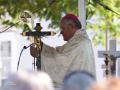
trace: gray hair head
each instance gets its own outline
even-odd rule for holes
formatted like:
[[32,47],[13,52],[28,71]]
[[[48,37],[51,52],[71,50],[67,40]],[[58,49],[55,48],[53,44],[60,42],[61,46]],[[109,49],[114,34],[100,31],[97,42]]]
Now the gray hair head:
[[20,72],[16,74],[11,74],[5,82],[4,87],[3,85],[3,90],[54,90],[52,81],[48,74],[44,72],[35,72],[31,73],[25,72]]
[[73,24],[79,29],[83,28],[82,27],[81,23],[78,19],[74,20],[70,19],[65,19],[62,21],[63,23],[68,25]]
[[75,15],[71,13],[68,13],[70,14],[66,14],[63,18],[62,16],[61,22],[65,24],[73,24],[78,28],[76,29],[81,29],[82,27],[81,23],[76,15]]
[[63,90],[87,90],[95,81],[95,77],[90,73],[86,71],[75,71],[71,72],[65,76],[63,83]]

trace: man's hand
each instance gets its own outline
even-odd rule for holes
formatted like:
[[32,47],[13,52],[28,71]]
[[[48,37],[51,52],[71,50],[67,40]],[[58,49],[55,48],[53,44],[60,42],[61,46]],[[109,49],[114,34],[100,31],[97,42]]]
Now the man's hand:
[[38,51],[36,47],[32,46],[30,48],[30,52],[31,56],[36,57],[37,59],[38,55]]

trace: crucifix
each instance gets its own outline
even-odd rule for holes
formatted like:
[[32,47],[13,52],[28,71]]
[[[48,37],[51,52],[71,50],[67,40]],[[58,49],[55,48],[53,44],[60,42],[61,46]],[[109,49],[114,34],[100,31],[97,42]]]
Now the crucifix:
[[[107,71],[106,74],[110,73],[112,75],[116,75],[116,61],[117,59],[120,55],[120,51],[117,51],[116,48],[116,40],[112,39],[114,40],[110,40],[109,43],[109,50],[105,51],[98,51],[98,57],[106,57],[104,58],[109,60],[108,61],[106,65],[106,60],[105,61],[106,66],[105,67],[106,68],[108,68],[106,69],[111,71]],[[104,66],[102,67],[104,68]]]

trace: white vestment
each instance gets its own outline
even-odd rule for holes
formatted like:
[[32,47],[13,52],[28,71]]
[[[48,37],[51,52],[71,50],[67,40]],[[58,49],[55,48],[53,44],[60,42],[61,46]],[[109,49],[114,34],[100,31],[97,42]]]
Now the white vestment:
[[43,70],[49,74],[53,80],[53,81],[55,84],[56,85],[61,85],[64,77],[66,73],[67,73],[74,70],[86,70],[96,76],[95,69],[95,64],[93,51],[90,39],[89,39],[85,30],[78,30],[74,35],[67,43],[62,46],[56,48],[50,47],[46,45],[43,45],[41,57],[41,62],[42,70]]

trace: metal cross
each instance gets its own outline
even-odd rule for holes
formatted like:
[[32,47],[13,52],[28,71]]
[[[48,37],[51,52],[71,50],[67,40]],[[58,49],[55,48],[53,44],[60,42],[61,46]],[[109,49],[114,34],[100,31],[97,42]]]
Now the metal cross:
[[108,55],[110,62],[110,66],[109,64],[110,68],[109,66],[112,76],[114,74],[116,74],[116,60],[118,56],[119,58],[120,54],[120,51],[117,51],[116,48],[116,40],[110,40],[109,43],[109,50],[107,51],[98,51],[98,57],[102,58],[105,57],[106,53]]

